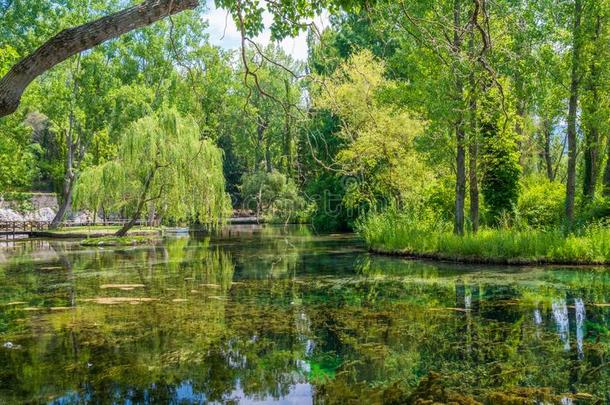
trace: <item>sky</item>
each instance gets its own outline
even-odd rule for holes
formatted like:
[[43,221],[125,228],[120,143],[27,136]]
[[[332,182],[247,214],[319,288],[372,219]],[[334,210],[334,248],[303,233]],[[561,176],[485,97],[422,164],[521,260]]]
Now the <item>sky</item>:
[[[210,36],[210,42],[215,45],[228,49],[237,49],[240,45],[240,34],[235,24],[230,16],[227,17],[226,11],[215,7],[213,0],[207,0],[207,6],[208,10],[205,14],[209,25],[208,31]],[[293,57],[294,59],[304,61],[307,57],[308,50],[306,38],[306,33],[302,32],[297,38],[287,38],[281,42],[281,46],[285,52]],[[268,29],[256,38],[256,42],[265,46],[270,42],[270,33]],[[321,31],[328,26],[328,16],[324,15],[315,19],[315,23]],[[272,18],[270,14],[265,12],[263,16],[266,28],[270,25]]]

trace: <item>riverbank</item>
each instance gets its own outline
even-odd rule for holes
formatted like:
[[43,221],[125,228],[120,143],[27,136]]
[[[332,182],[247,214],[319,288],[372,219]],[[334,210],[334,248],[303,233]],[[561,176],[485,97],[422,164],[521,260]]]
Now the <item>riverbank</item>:
[[560,230],[542,230],[484,229],[475,234],[467,234],[463,236],[454,235],[450,229],[432,229],[405,218],[380,214],[368,218],[359,226],[359,231],[371,251],[376,253],[408,257],[468,263],[514,265],[610,265],[610,229],[601,227],[592,227],[575,234],[566,235]]

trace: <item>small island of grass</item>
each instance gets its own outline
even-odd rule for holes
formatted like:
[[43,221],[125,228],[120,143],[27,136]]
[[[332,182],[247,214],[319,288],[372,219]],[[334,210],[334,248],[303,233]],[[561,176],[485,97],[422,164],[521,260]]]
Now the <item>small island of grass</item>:
[[118,236],[109,236],[93,238],[88,238],[81,241],[81,246],[132,246],[136,245],[145,244],[152,241],[153,237],[148,236],[129,235],[131,236],[116,237]]
[[[93,225],[91,226],[78,226],[64,227],[54,230],[33,231],[31,236],[41,238],[64,239],[84,239],[101,238],[113,236],[122,227],[113,225]],[[129,233],[130,236],[146,237],[150,238],[151,237],[160,235],[163,231],[163,227],[136,226]]]

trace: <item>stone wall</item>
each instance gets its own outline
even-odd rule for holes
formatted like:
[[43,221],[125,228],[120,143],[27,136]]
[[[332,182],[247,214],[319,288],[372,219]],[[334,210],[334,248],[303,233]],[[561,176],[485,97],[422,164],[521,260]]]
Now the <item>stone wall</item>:
[[54,211],[57,211],[59,205],[57,195],[54,193],[36,193],[32,195],[32,204],[35,210],[39,210],[43,208],[50,208]]
[[[57,211],[58,207],[58,201],[57,197],[55,193],[27,193],[31,195],[30,200],[32,206],[34,211],[36,211],[45,208],[49,208],[53,210],[53,211]],[[0,208],[9,209],[19,209],[19,202],[17,201],[5,200],[0,197]]]

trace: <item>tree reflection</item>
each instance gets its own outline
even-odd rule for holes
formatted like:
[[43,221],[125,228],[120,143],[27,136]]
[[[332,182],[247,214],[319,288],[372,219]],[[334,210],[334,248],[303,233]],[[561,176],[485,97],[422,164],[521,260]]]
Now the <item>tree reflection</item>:
[[[417,395],[428,398],[432,389],[442,392],[443,398],[472,398],[493,403],[526,397],[557,403],[564,397],[586,392],[603,401],[610,385],[610,371],[606,362],[610,346],[609,307],[597,305],[610,299],[610,278],[598,270],[569,270],[472,268],[368,256],[356,244],[333,236],[315,237],[308,234],[252,230],[252,234],[232,233],[163,240],[149,246],[124,249],[84,249],[75,244],[60,242],[37,247],[0,265],[0,345],[9,342],[20,348],[0,347],[0,403],[43,402],[143,403],[194,402],[289,398],[328,403],[366,398],[372,403],[408,403]],[[109,298],[121,299],[119,304],[107,305]]]

